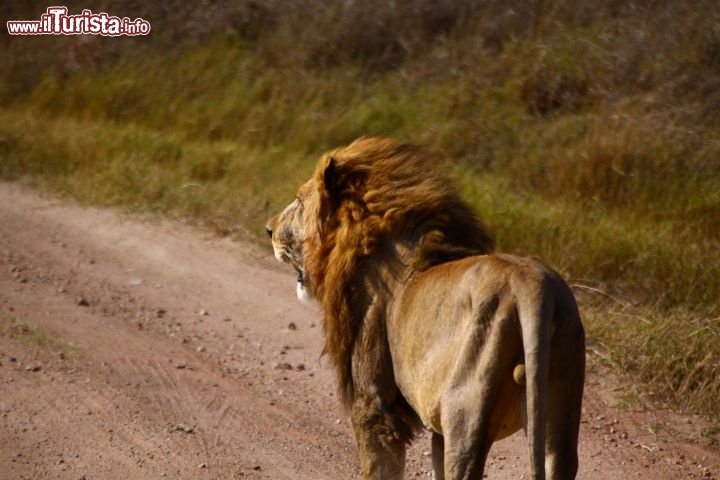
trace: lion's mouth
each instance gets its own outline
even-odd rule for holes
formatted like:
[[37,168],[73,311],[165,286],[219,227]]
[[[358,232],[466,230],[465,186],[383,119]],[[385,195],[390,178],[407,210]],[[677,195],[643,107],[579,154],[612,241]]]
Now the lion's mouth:
[[284,246],[280,247],[274,243],[273,245],[274,252],[276,259],[283,263],[287,264],[297,271],[297,276],[296,289],[298,298],[303,301],[310,300],[311,296],[307,288],[307,281],[302,264],[298,259],[298,255],[290,249]]
[[300,301],[304,303],[310,303],[312,296],[307,287],[306,281],[303,270],[300,268],[297,269],[298,273],[296,287],[297,296]]

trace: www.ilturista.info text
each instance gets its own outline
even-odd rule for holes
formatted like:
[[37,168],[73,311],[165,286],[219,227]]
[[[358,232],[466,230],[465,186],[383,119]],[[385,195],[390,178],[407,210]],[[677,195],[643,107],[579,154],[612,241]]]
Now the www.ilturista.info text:
[[108,36],[122,36],[147,35],[151,28],[149,23],[141,18],[132,20],[126,17],[121,18],[103,13],[95,14],[86,8],[80,15],[68,15],[67,7],[49,7],[39,21],[7,21],[8,32],[12,35],[65,35],[88,34]]

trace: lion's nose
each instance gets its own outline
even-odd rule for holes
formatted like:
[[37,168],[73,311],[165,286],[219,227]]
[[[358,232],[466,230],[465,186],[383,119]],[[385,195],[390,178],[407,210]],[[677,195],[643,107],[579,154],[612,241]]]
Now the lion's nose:
[[270,226],[266,226],[266,231],[269,237],[272,238],[273,230]]

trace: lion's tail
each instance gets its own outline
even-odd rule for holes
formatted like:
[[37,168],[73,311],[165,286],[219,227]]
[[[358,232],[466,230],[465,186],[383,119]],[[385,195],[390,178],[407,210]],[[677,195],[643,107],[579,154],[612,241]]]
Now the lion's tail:
[[551,327],[554,311],[554,296],[544,294],[550,290],[546,281],[543,287],[535,296],[531,295],[526,304],[518,305],[525,360],[525,377],[526,399],[525,405],[526,431],[528,440],[532,475],[532,480],[545,480],[545,445],[548,393]]

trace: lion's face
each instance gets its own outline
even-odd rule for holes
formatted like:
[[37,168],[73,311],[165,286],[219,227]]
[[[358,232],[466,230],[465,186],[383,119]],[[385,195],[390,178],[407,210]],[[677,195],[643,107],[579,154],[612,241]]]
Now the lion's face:
[[271,238],[274,255],[276,259],[293,267],[298,272],[297,285],[297,295],[300,300],[308,300],[311,296],[303,259],[303,245],[307,237],[307,228],[305,224],[305,214],[307,204],[312,201],[312,185],[309,181],[301,187],[295,200],[288,205],[282,212],[268,221],[266,229]]

